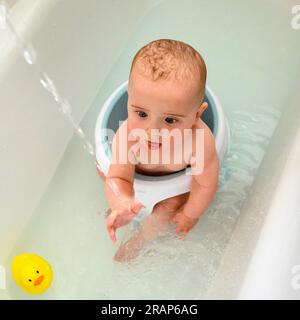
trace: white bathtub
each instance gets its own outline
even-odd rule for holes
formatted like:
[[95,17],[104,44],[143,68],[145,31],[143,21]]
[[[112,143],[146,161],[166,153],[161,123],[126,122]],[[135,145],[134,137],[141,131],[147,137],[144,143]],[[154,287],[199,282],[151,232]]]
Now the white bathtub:
[[215,279],[208,293],[208,298],[225,298],[230,299],[234,298],[249,299],[300,299],[300,278],[299,274],[300,266],[300,173],[299,165],[300,155],[300,92],[291,97],[286,113],[282,116],[274,134],[271,143],[260,167],[259,172],[252,187],[250,196],[244,204],[237,223],[224,255]]
[[[251,189],[250,195],[245,201],[231,238],[227,246],[217,273],[207,294],[207,298],[300,298],[294,266],[300,265],[300,168],[300,107],[299,82],[291,92],[296,92],[287,97],[283,115],[280,120]],[[0,155],[1,159],[0,176],[0,265],[4,263],[27,224],[52,178],[73,133],[72,128],[58,112],[53,102],[41,87],[33,67],[26,64],[22,58],[9,31],[0,31],[0,94],[1,98],[0,117]],[[30,41],[36,50],[39,62],[54,80],[60,90],[72,102],[74,118],[79,122],[94,99],[105,78],[130,38],[138,23],[149,10],[162,1],[154,0],[103,1],[59,0],[22,0],[12,3],[11,18],[19,32]],[[290,12],[293,1],[282,4],[282,12]],[[5,293],[0,287],[0,296]],[[300,30],[297,35],[300,41]]]

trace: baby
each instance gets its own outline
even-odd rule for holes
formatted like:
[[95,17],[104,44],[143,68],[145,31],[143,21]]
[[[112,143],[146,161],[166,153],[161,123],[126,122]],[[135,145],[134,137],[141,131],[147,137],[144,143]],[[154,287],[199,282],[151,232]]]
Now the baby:
[[[107,229],[112,240],[116,242],[116,229],[129,223],[141,210],[143,204],[135,201],[133,185],[135,172],[147,175],[165,175],[190,167],[192,175],[190,192],[166,199],[156,204],[151,215],[143,221],[137,233],[129,240],[120,246],[114,258],[119,261],[129,260],[135,257],[144,244],[154,238],[159,232],[163,231],[172,223],[177,224],[176,233],[181,236],[187,234],[196,224],[215,196],[218,182],[219,162],[213,134],[200,117],[208,105],[203,101],[204,97],[206,80],[206,66],[202,57],[194,48],[180,41],[165,39],[160,39],[149,43],[137,52],[132,63],[129,77],[128,90],[128,119],[124,121],[114,136],[112,146],[112,162],[106,177],[98,168],[99,175],[105,182],[105,192],[111,211],[107,218]],[[121,153],[126,158],[121,161]]]

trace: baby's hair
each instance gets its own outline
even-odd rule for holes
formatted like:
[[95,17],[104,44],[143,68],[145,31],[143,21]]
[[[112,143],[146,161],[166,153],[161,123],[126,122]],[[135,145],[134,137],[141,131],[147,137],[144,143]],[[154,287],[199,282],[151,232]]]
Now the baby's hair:
[[154,81],[161,79],[176,79],[180,81],[192,79],[198,81],[199,85],[199,95],[201,100],[203,100],[205,89],[207,71],[205,63],[201,55],[191,46],[181,41],[168,39],[159,39],[149,43],[140,49],[135,55],[131,66],[130,75],[134,66],[137,66],[140,73],[144,76],[149,77]]

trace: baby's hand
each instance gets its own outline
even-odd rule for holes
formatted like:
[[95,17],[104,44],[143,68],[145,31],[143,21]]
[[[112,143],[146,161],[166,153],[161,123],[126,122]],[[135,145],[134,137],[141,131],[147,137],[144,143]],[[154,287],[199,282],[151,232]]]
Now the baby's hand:
[[199,219],[187,217],[184,213],[182,209],[176,213],[176,214],[173,219],[173,222],[177,224],[176,233],[179,235],[185,235],[195,226]]
[[128,199],[130,200],[125,200],[121,201],[118,205],[113,208],[107,218],[107,229],[110,237],[113,242],[116,242],[116,229],[120,227],[124,226],[131,222],[131,221],[138,213],[143,206],[143,204],[136,202],[134,202],[133,198],[132,200]]

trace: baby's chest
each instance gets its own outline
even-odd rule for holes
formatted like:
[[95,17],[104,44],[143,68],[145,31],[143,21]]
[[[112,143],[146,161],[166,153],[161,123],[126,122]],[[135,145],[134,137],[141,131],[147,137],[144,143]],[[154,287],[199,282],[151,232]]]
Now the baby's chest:
[[146,164],[138,163],[135,167],[135,171],[138,173],[149,175],[164,175],[169,174],[180,171],[184,169],[189,165],[185,164],[180,164],[158,165]]
[[136,172],[141,173],[153,175],[154,174],[161,175],[176,172],[184,169],[190,164],[191,152],[190,150],[184,150],[184,148],[160,148],[157,150],[147,150],[142,147],[135,153],[136,163]]

